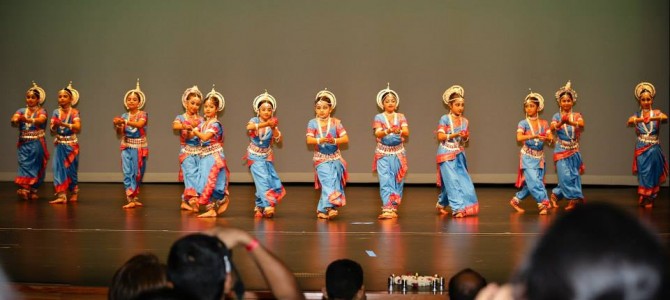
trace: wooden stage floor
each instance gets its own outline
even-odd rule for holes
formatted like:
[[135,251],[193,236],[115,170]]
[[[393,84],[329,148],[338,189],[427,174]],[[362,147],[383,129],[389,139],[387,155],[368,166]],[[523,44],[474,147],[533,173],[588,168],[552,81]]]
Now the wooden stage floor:
[[[204,230],[216,225],[237,227],[249,231],[286,263],[296,275],[303,291],[319,291],[323,285],[323,272],[330,261],[340,258],[351,258],[361,263],[365,272],[365,285],[369,291],[386,292],[389,274],[418,273],[422,275],[438,274],[447,278],[461,269],[470,267],[480,272],[490,281],[505,282],[528,248],[563,209],[555,209],[549,216],[538,216],[534,201],[529,199],[521,204],[528,211],[524,214],[514,213],[507,203],[516,190],[511,186],[476,186],[481,208],[480,216],[460,219],[436,215],[434,208],[438,189],[432,186],[410,185],[405,188],[405,196],[397,220],[376,220],[380,207],[377,185],[351,185],[346,189],[347,203],[336,220],[316,220],[315,211],[318,194],[311,185],[287,185],[287,196],[279,206],[274,219],[253,219],[254,186],[249,184],[230,185],[231,205],[225,214],[215,219],[198,219],[193,214],[179,210],[179,196],[183,186],[176,184],[147,184],[143,186],[141,197],[145,207],[123,211],[123,186],[118,183],[81,183],[80,201],[74,204],[50,205],[52,186],[43,187],[38,201],[22,201],[17,199],[14,184],[0,181],[0,262],[12,282],[101,287],[107,286],[115,270],[130,257],[142,251],[152,251],[165,261],[172,241],[183,235]],[[625,208],[653,226],[666,246],[670,243],[670,205],[667,188],[663,188],[653,211],[636,207],[635,187],[588,187],[584,188],[588,201],[606,201]],[[234,257],[248,290],[269,290],[243,249],[236,249]]]

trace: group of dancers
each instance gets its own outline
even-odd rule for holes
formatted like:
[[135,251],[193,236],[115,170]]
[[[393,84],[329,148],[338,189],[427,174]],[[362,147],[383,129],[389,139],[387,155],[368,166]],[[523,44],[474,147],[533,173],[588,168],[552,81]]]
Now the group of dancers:
[[[522,144],[516,185],[519,190],[509,202],[514,210],[523,212],[519,202],[530,195],[536,200],[540,215],[547,214],[551,207],[558,207],[558,200],[567,199],[565,210],[570,210],[584,201],[581,182],[584,166],[579,149],[579,140],[584,124],[584,116],[572,110],[577,101],[577,94],[569,81],[554,94],[559,108],[550,122],[540,119],[538,114],[544,109],[544,97],[532,91],[522,102],[526,117],[518,123],[516,140]],[[230,203],[228,188],[230,175],[223,149],[224,128],[216,115],[226,107],[223,95],[214,89],[204,96],[197,86],[186,88],[181,99],[185,112],[174,119],[172,129],[180,133],[179,178],[184,184],[180,209],[197,213],[199,217],[215,217],[224,213]],[[436,133],[439,144],[436,157],[438,185],[442,188],[435,206],[438,213],[460,218],[479,214],[479,206],[473,183],[468,173],[464,149],[470,137],[468,120],[464,117],[465,95],[463,87],[454,84],[441,96],[450,111],[440,118]],[[315,118],[307,122],[306,143],[314,147],[315,188],[322,190],[315,214],[318,219],[334,219],[338,214],[338,209],[346,205],[345,188],[347,177],[346,163],[338,147],[348,143],[348,135],[341,121],[331,115],[337,104],[335,95],[327,89],[317,92],[314,102]],[[377,93],[376,102],[382,112],[374,116],[373,131],[377,141],[372,169],[378,174],[382,207],[379,219],[397,219],[408,167],[404,141],[409,135],[409,126],[404,114],[397,112],[400,101],[399,95],[388,86]],[[287,193],[274,167],[272,144],[283,142],[278,120],[274,115],[277,108],[277,100],[266,91],[253,99],[252,106],[256,115],[249,120],[246,129],[250,140],[245,158],[256,187],[254,213],[256,218],[272,218],[278,205]],[[668,173],[668,163],[659,144],[660,124],[667,121],[667,115],[652,107],[656,91],[652,84],[642,81],[633,91],[641,109],[628,119],[628,125],[634,127],[637,135],[633,170],[638,176],[639,205],[651,208]],[[15,111],[10,123],[19,129],[17,193],[22,200],[38,199],[37,190],[44,180],[49,154],[44,140],[48,115],[43,107],[46,92],[34,82],[26,93],[26,107]],[[77,171],[79,148],[77,136],[81,129],[79,112],[75,107],[80,95],[70,84],[58,92],[58,108],[53,111],[49,127],[55,138],[55,155],[53,162],[55,197],[50,203],[59,204],[78,201]],[[128,112],[113,118],[114,127],[121,140],[121,157],[124,180],[126,208],[143,206],[138,197],[148,155],[146,129],[149,115],[142,109],[147,100],[137,81],[136,87],[125,94],[122,102]],[[558,185],[548,195],[544,182],[544,145],[553,143]]]

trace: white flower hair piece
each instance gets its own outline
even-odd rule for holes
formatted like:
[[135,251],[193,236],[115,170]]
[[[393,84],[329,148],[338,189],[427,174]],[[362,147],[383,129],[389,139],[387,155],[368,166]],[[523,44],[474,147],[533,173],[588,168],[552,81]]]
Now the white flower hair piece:
[[654,98],[656,93],[654,85],[648,82],[640,82],[635,88],[634,93],[637,100],[639,101],[643,92],[647,90],[650,94],[652,98]]
[[532,89],[531,92],[526,96],[524,100],[524,104],[530,101],[532,101],[531,98],[535,98],[539,102],[538,107],[538,112],[543,110],[544,106],[544,99],[542,95],[538,93],[532,92]]
[[252,104],[254,111],[258,114],[260,109],[259,104],[263,101],[269,101],[272,107],[272,112],[274,113],[277,107],[277,103],[275,98],[265,90],[265,92],[259,95],[253,100]]
[[219,101],[217,109],[217,111],[221,111],[224,109],[225,105],[225,100],[222,94],[215,90],[215,86],[213,83],[212,89],[205,97],[205,99],[208,99],[212,97],[217,98]]
[[316,95],[315,99],[319,99],[321,97],[325,97],[329,99],[331,103],[330,102],[332,110],[333,109],[336,107],[337,103],[336,97],[335,96],[332,92],[328,91],[326,87],[326,89],[319,91]]
[[38,86],[35,82],[36,81],[32,81],[32,86],[28,89],[28,93],[29,92],[34,90],[35,92],[36,90],[39,95],[38,102],[40,106],[42,106],[46,99],[46,93],[42,87]]
[[[443,102],[448,105],[452,102],[459,99],[464,100],[464,89],[462,86],[458,85],[453,85],[450,87],[443,93],[442,98]],[[454,94],[456,94],[460,96],[455,98],[450,99],[450,97]]]
[[393,94],[396,99],[396,107],[399,106],[399,102],[400,102],[399,96],[395,91],[390,89],[390,85],[388,82],[386,88],[379,91],[376,97],[376,101],[379,108],[383,109],[383,97],[387,94]]
[[555,97],[557,102],[561,101],[560,100],[560,96],[565,93],[571,94],[570,95],[573,100],[573,102],[576,102],[578,96],[576,92],[571,86],[571,82],[569,79],[568,82],[555,93]]
[[128,97],[131,93],[135,93],[138,95],[139,99],[139,104],[138,108],[141,109],[144,107],[146,101],[146,97],[144,93],[141,91],[140,86],[139,78],[137,79],[136,88],[128,91],[127,92],[124,96],[123,101],[125,108],[128,109],[128,105],[127,105],[126,101]]
[[71,94],[72,98],[71,106],[76,106],[79,100],[80,96],[78,91],[72,87],[72,81],[70,81],[67,87],[62,89],[62,90],[67,91]]
[[184,92],[181,99],[183,108],[186,109],[187,109],[187,104],[188,96],[191,94],[196,94],[202,101],[203,97],[203,96],[201,92],[198,88],[197,85],[194,85],[194,86],[187,88]]

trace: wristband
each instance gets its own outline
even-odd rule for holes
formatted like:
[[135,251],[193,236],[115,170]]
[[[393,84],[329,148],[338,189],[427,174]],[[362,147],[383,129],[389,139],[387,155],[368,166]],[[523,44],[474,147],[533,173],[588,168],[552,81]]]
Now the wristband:
[[257,239],[253,239],[250,243],[245,246],[245,249],[249,252],[253,251],[255,249],[260,245]]

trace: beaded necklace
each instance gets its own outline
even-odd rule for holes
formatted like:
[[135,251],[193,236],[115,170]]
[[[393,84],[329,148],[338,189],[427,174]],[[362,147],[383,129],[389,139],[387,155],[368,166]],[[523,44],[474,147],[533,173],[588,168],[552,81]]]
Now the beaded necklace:
[[[532,137],[533,136],[535,136],[535,132],[533,126],[533,125],[531,122],[531,120],[538,120],[538,117],[537,116],[533,118],[526,116],[526,119],[529,125]],[[539,139],[537,138],[533,138],[535,146],[537,146],[539,143]],[[541,126],[538,121],[538,131],[541,131]]]
[[[649,122],[650,126],[651,127],[647,128],[644,122],[641,122],[642,127],[646,133],[645,136],[648,136],[653,132],[654,128],[654,123],[655,122],[651,121]],[[650,108],[649,111],[649,117],[650,119],[654,117],[654,114],[653,109]],[[640,113],[640,116],[644,118],[644,110],[642,109]]]
[[327,127],[325,133],[321,130],[321,123],[318,121],[323,119],[317,119],[317,126],[319,131],[319,135],[321,139],[325,138],[326,135],[330,132],[331,126],[331,120],[330,116],[329,116],[326,121],[327,121]]
[[[387,116],[386,113],[382,113],[382,114],[384,117],[387,128],[390,129],[391,127],[391,125]],[[395,112],[392,113],[393,119],[393,125],[398,125],[398,122],[397,113]],[[392,134],[394,133],[389,133]]]

